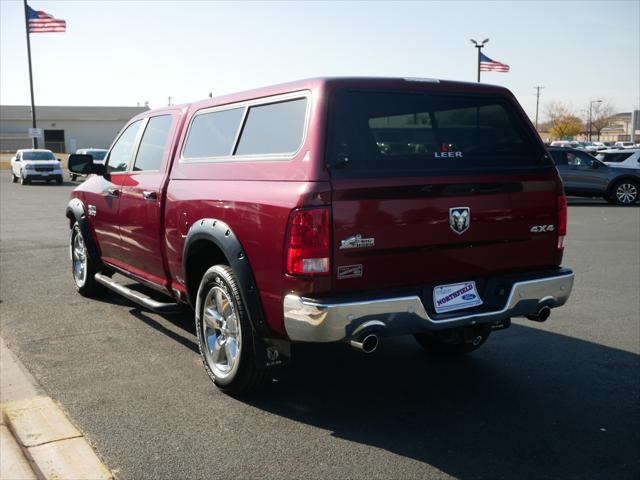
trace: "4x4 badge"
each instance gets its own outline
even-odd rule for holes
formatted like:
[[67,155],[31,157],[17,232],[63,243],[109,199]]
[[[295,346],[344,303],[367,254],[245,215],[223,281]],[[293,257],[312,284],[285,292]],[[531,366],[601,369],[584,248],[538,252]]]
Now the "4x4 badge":
[[471,219],[470,214],[470,207],[455,207],[449,209],[449,223],[450,227],[455,233],[460,234],[464,233],[469,228]]

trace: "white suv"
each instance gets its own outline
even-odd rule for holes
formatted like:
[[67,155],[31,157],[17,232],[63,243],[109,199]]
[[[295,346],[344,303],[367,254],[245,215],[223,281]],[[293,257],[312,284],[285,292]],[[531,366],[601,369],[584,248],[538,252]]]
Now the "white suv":
[[22,149],[17,151],[15,156],[11,160],[11,166],[12,180],[14,183],[19,180],[21,184],[25,185],[34,180],[42,180],[47,182],[55,180],[58,185],[62,184],[63,180],[63,172],[61,162],[50,150],[38,149]]
[[616,149],[611,149],[598,152],[596,158],[608,165],[614,167],[619,167],[640,169],[640,149],[636,148],[637,149],[626,149],[622,150]]
[[618,141],[620,142],[615,142],[614,147],[616,148],[629,149],[634,148],[636,147],[634,143],[629,141]]

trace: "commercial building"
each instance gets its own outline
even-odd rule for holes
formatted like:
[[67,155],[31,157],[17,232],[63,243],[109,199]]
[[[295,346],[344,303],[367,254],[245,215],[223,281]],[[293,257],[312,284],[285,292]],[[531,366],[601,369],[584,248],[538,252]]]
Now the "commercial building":
[[[38,147],[49,149],[57,153],[64,153],[73,152],[78,148],[108,148],[116,135],[129,119],[142,112],[146,111],[149,107],[59,106],[36,106],[37,127],[43,130],[44,138],[38,141]],[[28,134],[28,129],[32,126],[30,106],[10,105],[1,105],[0,110],[0,151],[8,152],[31,147],[31,140]]]
[[611,124],[603,129],[600,136],[600,141],[634,141],[638,142],[640,139],[640,111],[636,110],[637,111],[616,114],[611,119]]

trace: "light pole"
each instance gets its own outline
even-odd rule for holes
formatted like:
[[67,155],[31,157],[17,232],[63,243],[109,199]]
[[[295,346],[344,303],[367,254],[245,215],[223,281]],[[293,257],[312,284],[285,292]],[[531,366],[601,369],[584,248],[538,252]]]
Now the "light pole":
[[535,86],[536,92],[536,110],[535,121],[535,125],[536,131],[538,128],[538,118],[539,106],[540,90],[546,88],[542,86]]
[[481,50],[484,46],[489,40],[489,38],[485,38],[481,43],[479,43],[473,39],[469,40],[476,46],[474,47],[478,49],[478,55],[477,74],[477,81],[480,82],[480,68]]
[[600,103],[603,101],[601,100],[591,100],[589,106],[589,112],[588,133],[588,141],[591,142],[592,136],[592,131],[591,133],[592,127],[592,105],[595,103]]

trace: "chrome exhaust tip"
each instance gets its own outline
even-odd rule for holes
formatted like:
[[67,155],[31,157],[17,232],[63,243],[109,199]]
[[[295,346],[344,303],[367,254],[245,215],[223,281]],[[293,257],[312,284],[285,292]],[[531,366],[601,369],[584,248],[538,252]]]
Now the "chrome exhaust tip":
[[545,305],[544,305],[537,310],[535,314],[529,315],[526,316],[527,319],[539,322],[545,322],[549,317],[551,313],[551,308]]
[[364,336],[357,340],[353,338],[350,342],[350,345],[354,348],[368,354],[374,352],[378,347],[379,343],[379,339],[378,335],[372,333]]

